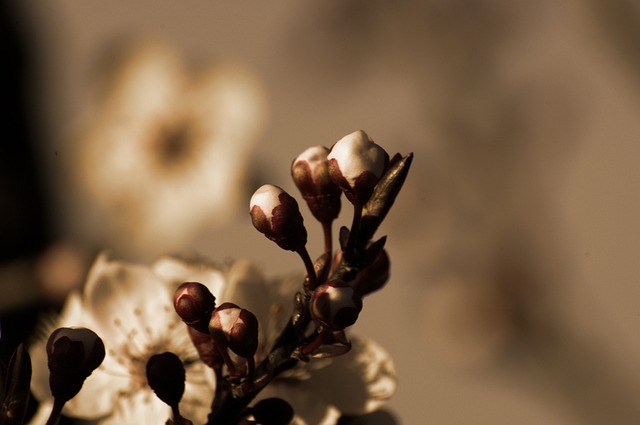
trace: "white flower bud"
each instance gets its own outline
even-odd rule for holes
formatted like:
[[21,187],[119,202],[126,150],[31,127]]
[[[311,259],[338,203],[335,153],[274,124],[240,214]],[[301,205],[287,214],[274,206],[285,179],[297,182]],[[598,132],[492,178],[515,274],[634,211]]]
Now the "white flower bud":
[[335,144],[328,155],[329,167],[329,173],[332,181],[340,187],[351,202],[362,204],[369,198],[373,189],[383,174],[389,161],[389,157],[386,151],[371,140],[369,136],[361,129],[344,137]]
[[314,320],[318,323],[334,331],[341,330],[355,323],[362,308],[362,299],[351,286],[340,280],[328,282],[316,288],[312,295],[311,302],[311,313]]
[[254,227],[269,239],[277,243],[281,248],[292,251],[301,251],[307,243],[307,233],[303,223],[303,218],[299,210],[296,200],[278,186],[267,184],[260,187],[252,196],[250,202],[250,213]]
[[242,357],[248,358],[253,356],[257,350],[258,344],[258,321],[254,314],[247,310],[243,309],[232,303],[226,302],[221,305],[213,312],[209,326],[209,331],[215,341],[227,347],[236,354]]

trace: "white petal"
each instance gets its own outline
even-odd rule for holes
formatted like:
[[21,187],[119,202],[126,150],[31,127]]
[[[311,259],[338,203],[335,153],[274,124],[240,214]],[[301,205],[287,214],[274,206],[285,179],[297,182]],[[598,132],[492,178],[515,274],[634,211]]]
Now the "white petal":
[[147,267],[115,261],[108,261],[101,257],[91,269],[84,293],[84,303],[88,313],[92,314],[99,328],[94,329],[103,340],[107,351],[112,350],[134,354],[144,350],[149,342],[160,339],[163,334],[174,326],[178,319],[171,305],[171,295],[166,285]]
[[33,416],[28,423],[28,425],[45,425],[49,417],[53,407],[53,401],[46,401],[39,404],[37,412]]
[[313,394],[339,409],[343,414],[354,415],[368,413],[377,409],[393,395],[397,384],[396,379],[395,367],[389,354],[378,344],[370,340],[352,339],[352,350],[343,356],[335,358],[332,364],[328,367],[315,371],[312,378],[304,383]]
[[99,422],[100,425],[164,425],[171,414],[171,409],[153,394],[150,389],[136,392],[127,397],[121,398],[112,415]]
[[131,379],[126,376],[116,376],[111,373],[106,372],[104,363],[100,367],[93,372],[85,381],[82,388],[78,394],[66,403],[63,412],[66,415],[77,418],[84,419],[96,419],[111,414],[125,391],[128,390],[131,384]]
[[215,390],[215,377],[212,369],[206,366],[203,363],[197,362],[186,368],[186,383],[184,395],[180,403],[180,409],[181,415],[197,424],[203,424],[207,422],[207,417],[211,410],[211,404]]
[[222,270],[203,262],[188,261],[179,259],[172,257],[164,256],[154,262],[152,266],[154,273],[158,275],[162,280],[168,284],[172,293],[181,283],[189,281],[198,282],[206,286],[214,296],[219,297],[223,291],[225,286],[225,277]]

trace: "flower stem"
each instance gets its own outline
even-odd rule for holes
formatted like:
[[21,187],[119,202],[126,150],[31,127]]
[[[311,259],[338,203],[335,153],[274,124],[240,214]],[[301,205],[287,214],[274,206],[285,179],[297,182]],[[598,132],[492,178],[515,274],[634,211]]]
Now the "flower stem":
[[57,425],[58,421],[59,421],[62,409],[66,401],[64,401],[58,398],[55,398],[54,401],[52,410],[50,415],[46,423],[46,425]]
[[332,253],[332,221],[328,221],[322,223],[324,238],[324,252],[329,254]]
[[297,251],[297,252],[301,258],[304,264],[305,268],[307,272],[308,280],[308,286],[310,290],[316,289],[317,283],[317,279],[315,270],[314,265],[306,248],[304,247]]

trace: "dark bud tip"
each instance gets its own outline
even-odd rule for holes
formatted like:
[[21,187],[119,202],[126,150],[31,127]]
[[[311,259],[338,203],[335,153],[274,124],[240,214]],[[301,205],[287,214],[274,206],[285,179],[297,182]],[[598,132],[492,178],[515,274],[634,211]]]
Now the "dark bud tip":
[[252,413],[258,424],[265,425],[288,425],[293,421],[294,415],[294,411],[292,407],[289,403],[282,399],[273,397],[275,398],[268,398],[260,401],[252,408]]
[[173,408],[178,405],[183,395],[185,388],[185,379],[186,375],[184,367],[178,356],[170,352],[166,352],[161,354],[157,354],[150,357],[146,365],[146,373],[148,385],[152,389],[159,399]]
[[67,401],[76,395],[80,390],[85,380],[103,361],[105,354],[105,347],[100,337],[88,328],[57,328],[50,336],[46,345],[50,374],[49,379],[51,391],[54,398]]
[[206,286],[198,282],[185,282],[179,286],[174,295],[174,306],[175,310],[182,320],[189,326],[203,333],[208,333],[208,325],[211,314],[215,308],[216,302],[215,296],[210,292]]

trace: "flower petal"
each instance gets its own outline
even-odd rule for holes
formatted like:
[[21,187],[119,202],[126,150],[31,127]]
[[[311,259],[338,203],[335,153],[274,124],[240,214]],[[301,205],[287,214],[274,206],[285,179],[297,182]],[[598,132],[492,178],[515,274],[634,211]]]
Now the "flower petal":
[[153,393],[150,389],[131,393],[128,397],[122,397],[116,407],[112,415],[100,422],[100,425],[164,425],[171,414],[171,409],[159,399]]
[[73,417],[83,419],[95,419],[109,415],[113,412],[119,401],[123,393],[128,390],[131,384],[130,377],[122,375],[114,375],[115,370],[111,370],[108,364],[114,361],[106,361],[86,379],[79,393],[65,404],[63,414]]
[[395,367],[389,354],[378,344],[370,340],[358,339],[354,338],[351,352],[345,355],[334,359],[333,363],[328,367],[315,371],[311,379],[303,383],[311,393],[322,399],[327,403],[334,406],[344,414],[357,415],[374,411],[393,395],[396,387],[396,378]]
[[108,352],[112,350],[134,354],[148,349],[149,341],[161,338],[158,334],[174,327],[178,319],[171,305],[171,295],[166,285],[147,267],[115,261],[108,261],[103,254],[96,261],[90,271],[83,299],[87,314],[91,314],[99,325],[94,331],[103,339]]
[[190,261],[167,256],[163,256],[154,262],[152,266],[154,273],[160,277],[169,287],[172,294],[181,283],[191,281],[201,283],[206,286],[213,295],[217,297],[222,294],[225,286],[225,277],[222,270],[204,262]]
[[211,402],[213,398],[216,386],[215,381],[215,376],[213,370],[200,362],[196,362],[186,368],[186,383],[184,395],[180,403],[180,411],[182,415],[195,423],[207,423],[207,417],[211,410]]

